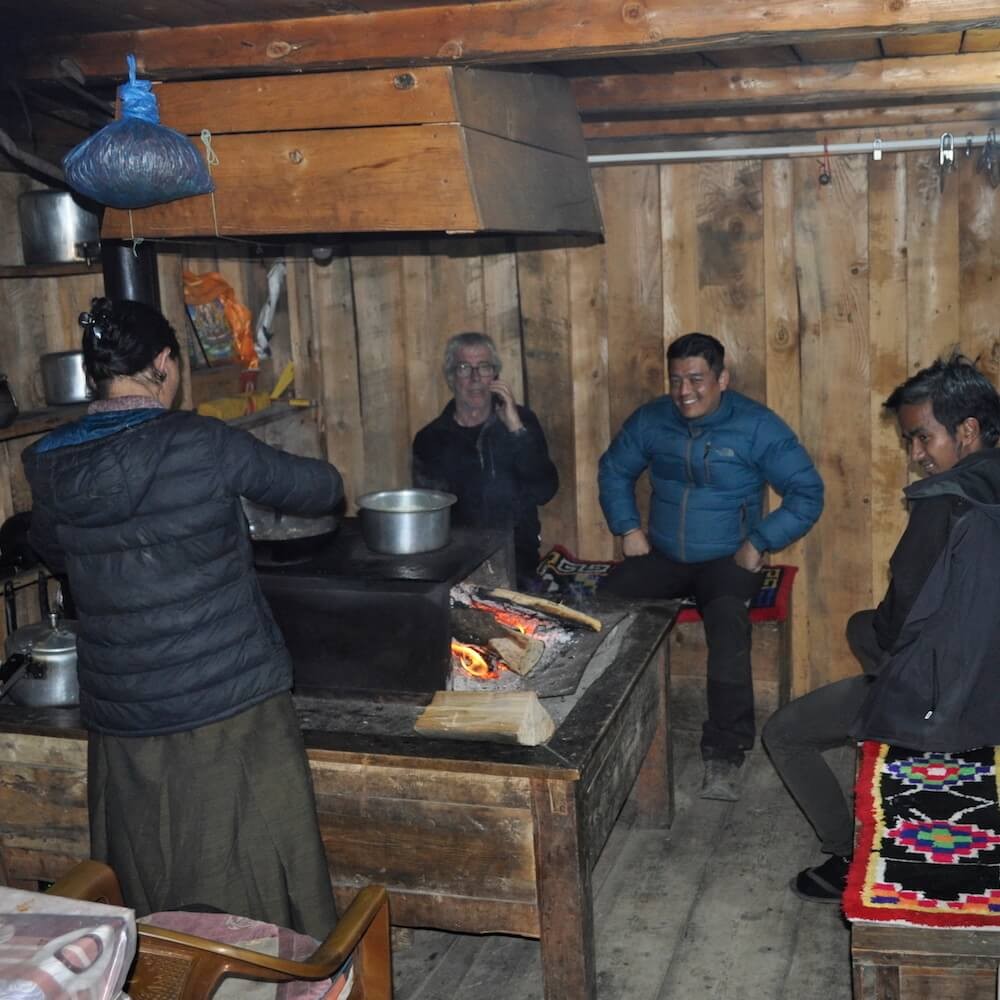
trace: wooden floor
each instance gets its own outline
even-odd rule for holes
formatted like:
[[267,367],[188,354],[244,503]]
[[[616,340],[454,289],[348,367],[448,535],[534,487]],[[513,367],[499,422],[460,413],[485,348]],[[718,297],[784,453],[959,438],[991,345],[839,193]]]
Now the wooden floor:
[[[785,791],[763,751],[757,750],[747,759],[743,800],[737,803],[711,802],[696,797],[702,771],[694,733],[679,734],[675,742],[677,814],[671,829],[665,833],[634,828],[627,805],[608,842],[594,874],[599,1000],[850,1000],[849,932],[837,906],[801,902],[788,888],[789,877],[801,868],[822,859],[814,835]],[[543,1000],[538,942],[503,936],[471,936],[429,930],[403,931],[394,934],[395,1000]],[[853,766],[853,753],[843,750],[830,760],[845,781]]]

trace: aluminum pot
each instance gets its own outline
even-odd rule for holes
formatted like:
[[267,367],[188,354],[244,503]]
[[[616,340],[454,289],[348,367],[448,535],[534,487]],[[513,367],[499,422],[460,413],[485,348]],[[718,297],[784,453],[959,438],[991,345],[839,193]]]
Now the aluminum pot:
[[450,539],[450,520],[451,506],[458,500],[455,495],[447,492],[419,489],[405,489],[373,492],[364,495],[358,499],[362,533],[365,542],[372,551],[386,554],[407,555],[431,551],[444,547]]
[[46,404],[52,406],[85,402],[93,398],[93,392],[87,380],[84,368],[82,351],[66,351],[45,354],[41,356],[40,365]]
[[77,673],[76,622],[68,619],[62,619],[54,612],[49,614],[48,621],[22,627],[9,636],[6,642],[7,659],[0,665],[0,694],[7,694],[15,704],[30,707],[72,706],[79,704],[79,689]]
[[96,255],[99,239],[99,224],[97,215],[83,207],[70,192],[54,191],[23,192],[18,199],[18,208],[23,256],[25,265],[42,265],[90,260]]

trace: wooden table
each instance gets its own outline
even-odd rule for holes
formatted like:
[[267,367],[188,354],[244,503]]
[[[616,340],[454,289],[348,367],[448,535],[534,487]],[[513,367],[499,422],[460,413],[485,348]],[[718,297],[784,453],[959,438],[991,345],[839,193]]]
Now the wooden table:
[[[540,938],[547,1000],[592,1000],[596,997],[591,872],[632,788],[640,818],[649,825],[668,826],[673,806],[667,691],[666,636],[677,607],[673,603],[639,609],[621,624],[625,630],[613,661],[580,695],[547,745],[536,747],[424,739],[399,724],[399,706],[371,703],[359,714],[356,705],[302,701],[300,711],[332,878],[339,897],[344,900],[369,881],[388,885],[393,924],[480,933],[498,932]],[[52,879],[87,854],[84,737],[74,710],[31,710],[0,707],[0,856],[11,880]]]

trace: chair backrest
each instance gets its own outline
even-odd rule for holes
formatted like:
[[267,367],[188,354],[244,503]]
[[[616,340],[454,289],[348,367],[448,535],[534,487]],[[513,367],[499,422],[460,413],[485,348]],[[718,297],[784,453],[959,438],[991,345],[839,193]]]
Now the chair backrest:
[[[126,989],[132,1000],[204,1000],[211,997],[225,977],[239,977],[274,983],[302,980],[325,980],[335,976],[349,958],[353,958],[353,985],[349,993],[350,1000],[392,1000],[392,984],[388,897],[384,888],[370,885],[360,891],[328,937],[308,958],[295,961],[149,924],[138,924],[139,953]],[[121,905],[121,892],[114,871],[97,861],[82,862],[49,889],[54,894]],[[338,995],[334,989],[327,995],[332,999]]]

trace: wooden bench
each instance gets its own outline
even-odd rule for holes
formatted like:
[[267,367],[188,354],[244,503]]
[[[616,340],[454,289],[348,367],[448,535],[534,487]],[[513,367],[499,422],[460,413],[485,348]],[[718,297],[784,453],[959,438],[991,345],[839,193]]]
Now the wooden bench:
[[996,1000],[998,993],[998,969],[1000,965],[1000,933],[996,930],[974,930],[854,923],[851,932],[851,946],[854,1000]]
[[[781,592],[772,608],[752,609],[750,616],[753,630],[752,655],[756,718],[758,731],[770,715],[789,700],[791,681],[791,641],[792,589],[796,566],[775,566],[768,569],[785,569],[780,586]],[[694,608],[686,608],[681,613],[669,639],[670,685],[672,724],[675,729],[700,731],[707,714],[706,691],[707,648],[702,618]]]

